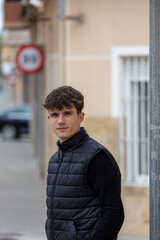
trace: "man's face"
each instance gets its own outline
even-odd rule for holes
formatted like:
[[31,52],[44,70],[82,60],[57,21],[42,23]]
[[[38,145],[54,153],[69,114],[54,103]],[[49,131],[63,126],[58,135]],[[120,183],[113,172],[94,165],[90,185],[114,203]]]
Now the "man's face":
[[80,128],[80,125],[84,118],[84,113],[82,112],[78,114],[76,109],[74,106],[69,108],[64,106],[62,110],[55,109],[53,110],[49,110],[48,113],[49,113],[48,118],[52,127],[53,131],[55,134],[55,135],[59,137],[61,143],[62,142],[63,142],[75,135],[75,134],[79,132]]

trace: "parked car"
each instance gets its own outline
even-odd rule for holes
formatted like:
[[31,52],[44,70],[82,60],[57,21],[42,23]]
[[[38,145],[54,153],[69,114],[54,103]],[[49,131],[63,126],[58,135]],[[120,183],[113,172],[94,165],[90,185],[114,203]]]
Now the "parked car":
[[5,110],[0,113],[0,132],[3,138],[14,139],[14,138],[18,138],[23,134],[28,134],[29,132],[29,122],[31,118],[31,112],[30,105],[28,104],[23,104],[15,106],[9,108]]

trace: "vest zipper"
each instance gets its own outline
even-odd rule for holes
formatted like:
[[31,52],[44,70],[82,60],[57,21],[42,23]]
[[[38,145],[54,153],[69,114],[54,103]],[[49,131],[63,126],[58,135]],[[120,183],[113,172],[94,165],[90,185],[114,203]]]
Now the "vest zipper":
[[52,228],[53,226],[52,235],[52,240],[54,240],[54,220],[53,211],[53,207],[54,203],[53,205],[54,199],[54,197],[56,185],[58,175],[60,167],[64,157],[64,153],[62,151],[62,156],[60,159],[60,150],[58,153],[58,164],[59,162],[58,168],[56,173],[54,186],[53,193],[52,208]]

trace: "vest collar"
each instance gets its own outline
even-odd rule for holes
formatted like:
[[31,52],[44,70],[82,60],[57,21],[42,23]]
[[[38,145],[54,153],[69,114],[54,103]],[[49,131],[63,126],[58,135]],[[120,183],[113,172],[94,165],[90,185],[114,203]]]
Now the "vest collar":
[[62,152],[66,152],[68,150],[74,149],[80,144],[87,140],[89,137],[84,127],[81,127],[80,131],[72,137],[69,139],[62,143],[61,144],[59,139],[57,142],[57,144],[60,150],[61,148]]

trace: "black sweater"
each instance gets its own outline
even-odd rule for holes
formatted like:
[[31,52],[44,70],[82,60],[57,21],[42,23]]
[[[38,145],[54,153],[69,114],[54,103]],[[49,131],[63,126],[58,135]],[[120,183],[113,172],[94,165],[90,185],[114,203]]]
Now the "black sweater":
[[101,207],[102,207],[103,216],[100,222],[94,235],[91,240],[115,240],[116,237],[123,223],[124,217],[124,212],[123,205],[121,199],[119,185],[120,184],[117,179],[112,165],[110,160],[103,151],[101,151],[94,156],[91,161],[88,168],[87,175],[88,182],[90,186],[99,198]]

